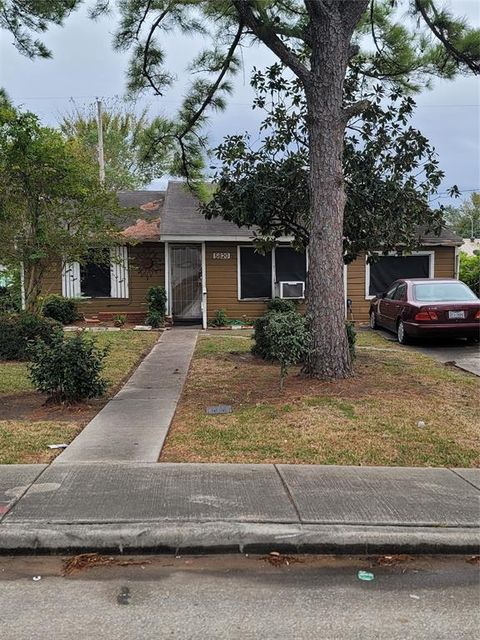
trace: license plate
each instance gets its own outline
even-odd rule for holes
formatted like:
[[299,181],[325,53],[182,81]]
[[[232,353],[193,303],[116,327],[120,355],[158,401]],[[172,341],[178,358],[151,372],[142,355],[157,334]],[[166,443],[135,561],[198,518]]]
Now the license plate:
[[462,311],[449,311],[448,314],[449,319],[464,319],[465,317],[465,313],[462,309]]

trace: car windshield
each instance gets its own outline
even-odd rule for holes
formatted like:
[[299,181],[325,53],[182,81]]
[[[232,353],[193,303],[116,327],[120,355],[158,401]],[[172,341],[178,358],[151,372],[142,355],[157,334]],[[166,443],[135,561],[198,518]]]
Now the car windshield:
[[474,293],[464,284],[460,282],[427,282],[414,285],[414,295],[416,300],[422,302],[429,302],[433,301],[437,302],[462,301],[473,301],[478,299]]

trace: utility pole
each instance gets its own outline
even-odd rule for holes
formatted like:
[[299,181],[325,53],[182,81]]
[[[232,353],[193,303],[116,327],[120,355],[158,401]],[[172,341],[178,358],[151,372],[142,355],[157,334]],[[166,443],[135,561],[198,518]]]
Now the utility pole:
[[97,119],[98,141],[98,150],[99,172],[100,181],[103,186],[105,179],[104,151],[103,144],[103,136],[102,113],[103,115],[102,101],[97,99]]

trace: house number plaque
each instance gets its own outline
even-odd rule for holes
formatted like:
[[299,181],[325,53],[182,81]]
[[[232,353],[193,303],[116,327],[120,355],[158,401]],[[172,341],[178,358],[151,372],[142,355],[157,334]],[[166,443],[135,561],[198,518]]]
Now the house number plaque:
[[229,252],[213,252],[213,260],[229,260],[231,257],[231,253]]

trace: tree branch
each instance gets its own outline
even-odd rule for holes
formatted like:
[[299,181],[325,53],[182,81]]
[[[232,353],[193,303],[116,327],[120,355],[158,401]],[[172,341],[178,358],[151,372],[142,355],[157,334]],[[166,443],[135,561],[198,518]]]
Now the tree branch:
[[[155,31],[159,25],[161,21],[165,18],[169,11],[171,7],[170,3],[167,7],[159,16],[154,22],[151,27],[145,44],[143,60],[142,71],[143,75],[145,76],[156,95],[162,96],[162,94],[156,85],[148,70],[148,53],[149,47]],[[145,19],[145,15],[143,19]]]
[[367,99],[362,99],[348,106],[343,108],[342,111],[343,117],[345,122],[347,122],[353,117],[361,114],[367,109],[371,106],[371,102]]
[[[475,74],[480,74],[480,64],[455,48],[455,47],[430,18],[422,0],[415,0],[415,5],[425,22],[435,36],[440,41],[451,56],[458,62],[462,62]],[[433,10],[436,12],[436,10],[432,3]]]
[[267,25],[258,20],[252,10],[249,0],[233,0],[233,3],[242,22],[253,31],[257,38],[269,47],[280,59],[283,63],[287,66],[306,84],[310,76],[310,71],[300,60],[283,42],[276,34],[274,30]]
[[225,59],[220,72],[216,80],[211,87],[200,106],[190,119],[180,136],[182,137],[193,128],[211,101],[219,87],[229,68],[233,58],[236,49],[240,41],[243,31],[244,26],[242,22],[240,22],[238,29],[226,55]]

